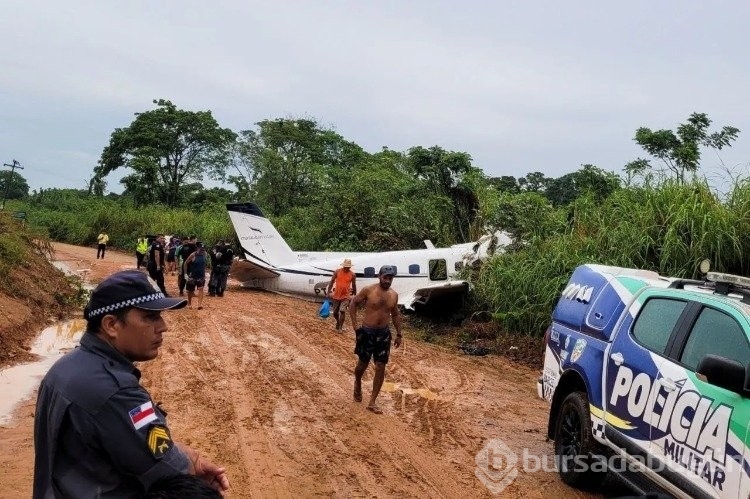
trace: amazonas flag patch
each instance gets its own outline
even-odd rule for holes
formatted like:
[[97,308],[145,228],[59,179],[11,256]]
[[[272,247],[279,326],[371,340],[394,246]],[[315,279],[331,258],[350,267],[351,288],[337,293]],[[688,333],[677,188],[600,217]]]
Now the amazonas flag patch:
[[151,401],[149,401],[129,411],[129,416],[136,430],[137,430],[158,419]]

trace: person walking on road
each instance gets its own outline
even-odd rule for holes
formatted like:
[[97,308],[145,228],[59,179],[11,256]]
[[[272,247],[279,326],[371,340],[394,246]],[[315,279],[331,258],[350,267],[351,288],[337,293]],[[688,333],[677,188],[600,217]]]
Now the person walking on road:
[[204,293],[204,287],[206,283],[205,277],[207,260],[207,255],[203,243],[199,242],[196,245],[196,249],[187,259],[184,264],[186,271],[185,280],[186,278],[186,287],[188,295],[188,306],[192,308],[192,301],[197,289],[198,299],[198,310],[203,309],[202,304]]
[[165,289],[164,278],[164,269],[165,257],[164,238],[164,234],[159,234],[150,246],[148,254],[149,254],[147,269],[151,278],[155,281],[163,294],[168,295]]
[[[362,401],[361,379],[372,358],[375,368],[371,395],[367,409],[377,414],[381,414],[382,410],[376,405],[376,400],[383,383],[385,375],[385,367],[389,358],[392,337],[389,326],[391,319],[396,330],[396,334],[393,344],[396,349],[402,344],[401,315],[398,306],[398,294],[390,287],[396,274],[396,268],[390,264],[381,267],[378,274],[379,282],[365,287],[353,298],[350,307],[351,323],[356,335],[355,352],[359,359],[355,368],[354,393],[354,400],[358,402]],[[357,328],[357,308],[359,304],[364,304],[365,311],[361,326]]]
[[[352,295],[356,295],[356,275],[351,269],[352,265],[352,261],[347,258],[342,263],[340,268],[334,271],[326,291],[326,296],[331,296],[333,307],[333,315],[336,320],[335,330],[341,331],[345,322],[346,310],[349,305]],[[333,289],[333,295],[330,294]]]
[[186,445],[174,441],[168,426],[165,413],[140,383],[140,372],[133,363],[157,358],[167,327],[161,311],[185,307],[185,299],[168,298],[140,271],[131,269],[112,274],[95,288],[84,311],[87,329],[80,341],[80,346],[57,360],[42,380],[37,397],[34,426],[34,445],[35,453],[33,491],[33,499],[60,497],[80,498],[107,497],[130,498],[145,497],[152,485],[174,475],[193,474],[218,492],[229,490],[229,482],[224,469]]
[[188,274],[189,270],[185,264],[191,253],[195,251],[196,247],[196,235],[191,235],[186,242],[183,239],[183,243],[176,252],[176,257],[177,261],[183,261],[178,267],[178,283],[179,295],[183,296],[187,280],[184,275]]
[[148,250],[148,243],[146,237],[139,237],[136,244],[137,269],[140,269],[144,264],[144,259]]
[[229,272],[234,258],[234,253],[232,247],[223,240],[221,240],[216,244],[214,256],[215,266],[212,261],[212,268],[211,277],[209,283],[209,293],[213,292],[215,295],[222,298],[226,289]]
[[106,232],[102,231],[97,237],[97,259],[102,258],[100,259],[104,259],[106,248],[109,238]]

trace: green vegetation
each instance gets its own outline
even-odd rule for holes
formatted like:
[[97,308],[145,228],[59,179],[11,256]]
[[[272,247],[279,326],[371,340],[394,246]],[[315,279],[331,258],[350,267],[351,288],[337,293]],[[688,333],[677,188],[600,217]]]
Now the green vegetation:
[[199,205],[196,209],[180,208],[170,209],[159,205],[137,206],[131,198],[122,196],[99,197],[81,190],[63,189],[52,189],[31,195],[23,204],[14,205],[27,211],[29,223],[45,232],[50,239],[77,245],[93,245],[99,232],[106,231],[110,237],[110,245],[133,252],[137,238],[143,235],[161,233],[187,235],[198,234],[204,241],[213,242],[219,239],[233,240],[234,232],[223,205],[214,203]]
[[0,279],[4,284],[4,293],[22,300],[26,303],[40,307],[48,313],[65,312],[86,302],[87,292],[83,287],[81,280],[75,277],[66,277],[44,261],[49,256],[51,249],[49,242],[37,230],[18,219],[14,218],[12,211],[0,211]]
[[230,147],[236,137],[232,130],[220,128],[210,111],[193,112],[178,109],[170,101],[161,99],[153,101],[157,109],[136,114],[135,120],[126,128],[118,128],[112,133],[109,145],[104,148],[99,164],[96,168],[89,190],[101,195],[105,184],[103,178],[119,167],[128,167],[134,172],[121,180],[128,189],[135,201],[140,205],[161,202],[171,207],[178,206],[188,181],[201,181],[206,176],[215,179],[222,179],[229,159]]
[[[28,222],[54,240],[92,246],[99,231],[108,231],[112,245],[131,251],[138,236],[145,234],[196,234],[206,242],[235,237],[223,204],[229,201],[256,201],[295,250],[379,251],[422,247],[425,238],[440,246],[475,240],[484,233],[502,230],[512,235],[513,244],[476,269],[466,271],[475,289],[461,316],[492,317],[496,332],[541,336],[562,287],[576,265],[589,262],[654,270],[669,276],[696,277],[697,262],[708,257],[716,270],[750,276],[750,182],[738,179],[728,195],[720,198],[699,175],[700,148],[719,150],[735,141],[740,130],[730,127],[709,134],[707,115],[695,113],[675,131],[639,128],[634,137],[647,153],[664,164],[661,170],[642,158],[625,165],[626,179],[590,164],[556,179],[536,171],[521,177],[488,178],[467,153],[417,146],[401,152],[386,148],[373,154],[313,120],[288,118],[258,122],[256,128],[235,133],[218,127],[209,112],[193,113],[179,110],[168,101],[157,101],[158,109],[140,114],[128,128],[115,130],[87,190],[51,189],[33,193],[12,205],[28,212]],[[123,180],[124,193],[103,195],[105,174],[121,166],[135,172]],[[204,188],[199,182],[204,174],[228,182],[236,189]]]

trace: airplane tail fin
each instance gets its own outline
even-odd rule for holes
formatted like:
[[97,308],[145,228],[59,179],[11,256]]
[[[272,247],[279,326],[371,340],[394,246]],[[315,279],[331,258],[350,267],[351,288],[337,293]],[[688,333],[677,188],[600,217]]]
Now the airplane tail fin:
[[240,242],[243,256],[249,261],[257,265],[267,268],[274,268],[281,267],[298,262],[298,258],[270,221],[264,215],[256,203],[230,203],[226,204],[229,215]]

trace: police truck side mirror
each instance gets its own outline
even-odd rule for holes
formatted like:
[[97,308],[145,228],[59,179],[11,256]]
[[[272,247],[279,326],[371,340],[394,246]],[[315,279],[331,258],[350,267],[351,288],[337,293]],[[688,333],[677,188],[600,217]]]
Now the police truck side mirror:
[[707,354],[701,360],[697,369],[697,373],[703,376],[707,382],[713,385],[721,387],[747,397],[748,396],[747,385],[747,370],[741,363],[717,355]]

